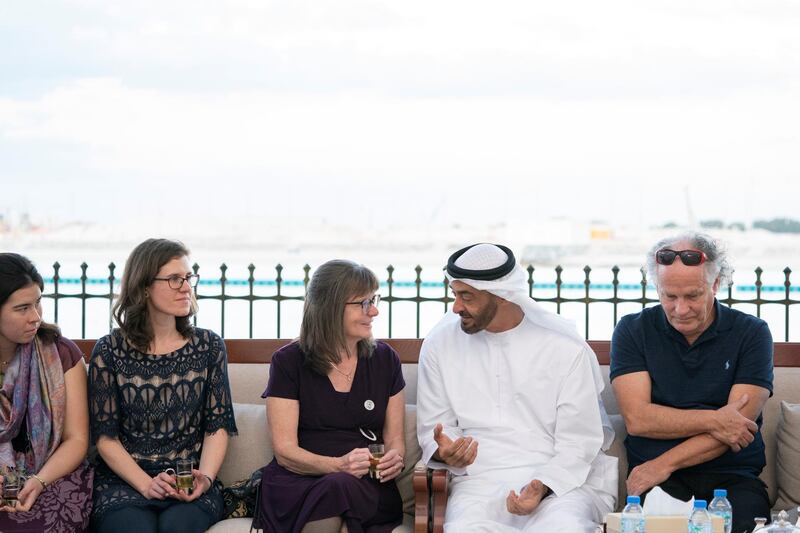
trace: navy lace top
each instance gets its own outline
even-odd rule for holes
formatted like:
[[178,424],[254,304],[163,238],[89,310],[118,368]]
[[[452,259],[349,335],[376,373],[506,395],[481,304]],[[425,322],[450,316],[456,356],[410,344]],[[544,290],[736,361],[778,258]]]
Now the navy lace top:
[[[174,465],[177,458],[190,458],[198,468],[204,436],[223,428],[229,435],[237,434],[227,373],[226,349],[223,340],[212,331],[196,328],[192,337],[183,347],[169,354],[155,355],[142,353],[129,344],[117,329],[99,340],[93,349],[89,372],[89,398],[92,439],[95,444],[100,436],[115,437],[143,470],[152,476]],[[148,501],[110,469],[98,455],[94,489],[94,512],[96,519],[107,511],[126,505],[145,505]],[[197,500],[208,507],[214,517],[220,513],[219,482]]]

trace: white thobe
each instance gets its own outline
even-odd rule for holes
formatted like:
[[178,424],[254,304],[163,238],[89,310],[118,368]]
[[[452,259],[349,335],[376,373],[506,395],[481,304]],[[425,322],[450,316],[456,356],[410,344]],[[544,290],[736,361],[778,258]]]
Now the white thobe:
[[[508,530],[594,532],[595,523],[614,508],[617,488],[617,459],[603,453],[604,436],[599,399],[602,388],[593,369],[597,365],[595,355],[585,343],[524,320],[517,327],[502,333],[481,332],[471,335],[462,332],[458,320],[444,320],[426,337],[421,350],[418,373],[417,423],[423,461],[436,468],[447,468],[454,473],[444,526],[447,531],[503,531]],[[471,437],[479,443],[476,461],[465,469],[451,468],[430,459],[438,447],[432,436],[438,422],[450,438]],[[519,517],[506,511],[505,499],[511,489],[518,491],[533,479],[538,479],[554,491],[530,516]]]

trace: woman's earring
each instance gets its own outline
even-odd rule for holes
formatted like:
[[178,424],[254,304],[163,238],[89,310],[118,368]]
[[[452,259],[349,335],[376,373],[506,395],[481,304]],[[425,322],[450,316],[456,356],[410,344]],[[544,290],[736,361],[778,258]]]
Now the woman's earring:
[[149,298],[149,292],[146,288],[144,292],[144,297],[147,298]]

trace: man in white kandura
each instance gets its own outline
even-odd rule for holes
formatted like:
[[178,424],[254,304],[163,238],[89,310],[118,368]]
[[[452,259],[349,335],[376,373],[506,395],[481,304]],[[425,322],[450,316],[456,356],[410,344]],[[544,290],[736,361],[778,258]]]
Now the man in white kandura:
[[613,431],[600,398],[603,382],[596,356],[570,321],[544,310],[528,296],[525,274],[507,247],[489,244],[477,244],[455,252],[448,261],[447,276],[455,298],[452,312],[436,325],[422,344],[418,373],[418,433],[425,463],[434,468],[446,468],[454,474],[445,517],[446,533],[518,531],[592,533],[605,514],[614,508],[617,489],[617,459],[602,453],[613,443]]

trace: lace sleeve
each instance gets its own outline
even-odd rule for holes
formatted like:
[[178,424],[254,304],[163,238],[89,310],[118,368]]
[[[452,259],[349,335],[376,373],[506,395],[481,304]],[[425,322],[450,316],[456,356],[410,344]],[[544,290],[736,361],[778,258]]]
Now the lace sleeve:
[[90,360],[88,390],[91,424],[92,441],[96,443],[100,436],[118,437],[119,431],[118,390],[113,368],[109,367],[107,363],[113,355],[108,336],[100,339],[94,346]]
[[211,333],[210,352],[208,375],[205,421],[205,433],[211,434],[222,428],[230,435],[237,435],[237,430],[233,410],[230,388],[227,371],[227,354],[224,341],[215,334]]

